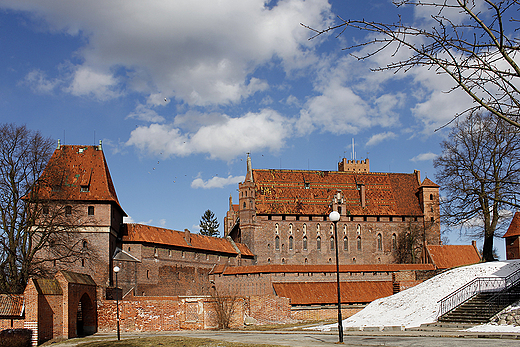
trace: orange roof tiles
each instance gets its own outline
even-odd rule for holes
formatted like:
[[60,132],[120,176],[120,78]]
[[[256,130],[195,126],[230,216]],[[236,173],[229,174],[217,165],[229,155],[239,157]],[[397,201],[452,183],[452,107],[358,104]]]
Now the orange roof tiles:
[[[103,152],[98,146],[61,145],[53,154],[41,178],[47,181],[48,185],[44,190],[44,196],[52,200],[65,198],[74,201],[101,201],[114,203],[122,210],[118,200],[117,196]],[[59,188],[59,190],[53,189],[51,187]]]
[[505,238],[507,237],[520,236],[520,212],[516,212],[507,231],[504,235],[503,237]]
[[[283,283],[273,283],[273,288],[278,296],[290,298],[292,305],[316,305],[333,304],[337,303],[337,282],[285,282]],[[357,303],[367,303],[380,298],[393,295],[393,286],[391,281],[354,281],[350,282],[340,282],[341,302],[350,304]]]
[[[212,237],[197,234],[189,233],[190,243],[185,238],[186,232],[177,231],[163,228],[139,224],[125,224],[122,238],[123,242],[137,242],[159,244],[171,246],[180,247],[187,249],[196,249],[210,252],[231,254],[238,255],[237,251],[233,246],[231,242],[224,238]],[[243,256],[253,256],[252,252],[244,244],[236,243],[237,247]]]
[[434,265],[439,269],[447,269],[459,266],[474,264],[480,262],[481,260],[479,253],[473,245],[427,245],[427,250],[430,258]]
[[[418,216],[423,214],[416,194],[419,188],[419,183],[416,174],[386,173],[360,173],[333,171],[292,170],[253,169],[253,180],[256,187],[256,208],[258,214],[289,214],[322,215],[329,213],[329,206],[336,191],[341,190],[346,201],[346,208],[352,215],[373,215]],[[366,208],[361,207],[359,187],[362,183],[366,188]]]
[[[331,273],[336,272],[336,265],[254,265],[252,266],[234,266],[223,269],[218,273],[216,269],[212,272],[216,274],[221,273],[224,275],[268,273]],[[414,270],[434,270],[434,266],[430,264],[359,264],[354,265],[340,265],[340,272],[344,273],[351,272],[390,272]]]
[[15,294],[0,294],[0,317],[22,317],[24,314],[24,296],[20,294],[19,295]]

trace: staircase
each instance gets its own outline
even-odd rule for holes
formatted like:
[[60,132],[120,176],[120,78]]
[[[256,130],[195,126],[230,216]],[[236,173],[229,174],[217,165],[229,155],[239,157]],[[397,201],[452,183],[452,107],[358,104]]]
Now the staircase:
[[504,278],[497,277],[491,278],[477,278],[444,298],[440,301],[441,305],[440,314],[438,321],[448,323],[465,323],[476,324],[487,323],[496,314],[516,301],[520,299],[520,270],[519,270]]

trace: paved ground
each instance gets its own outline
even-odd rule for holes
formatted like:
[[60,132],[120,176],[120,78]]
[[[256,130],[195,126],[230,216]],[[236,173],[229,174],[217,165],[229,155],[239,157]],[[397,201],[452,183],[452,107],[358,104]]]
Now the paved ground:
[[[432,347],[444,346],[481,347],[495,346],[500,347],[520,346],[520,334],[472,333],[459,331],[455,328],[440,328],[427,331],[365,332],[345,332],[344,341],[344,346],[374,346],[407,347],[417,346]],[[174,331],[157,333],[155,335],[165,335],[194,337],[245,343],[261,343],[295,347],[328,346],[335,345],[338,341],[337,332],[278,331]],[[58,347],[71,347],[86,341],[85,339],[72,339],[62,343],[54,344]],[[97,334],[88,338],[89,342],[93,339],[116,339],[116,334]],[[154,333],[121,333],[122,338],[131,338],[149,336]]]

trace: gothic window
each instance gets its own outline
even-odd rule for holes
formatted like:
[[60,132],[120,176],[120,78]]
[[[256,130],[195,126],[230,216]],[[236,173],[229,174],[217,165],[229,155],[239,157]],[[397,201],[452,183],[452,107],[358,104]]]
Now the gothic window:
[[357,239],[357,250],[360,251],[362,250],[362,243],[361,236],[358,236]]
[[393,234],[392,235],[392,250],[396,250],[397,248],[397,238],[395,233]]
[[93,216],[94,214],[94,206],[88,206],[88,214],[89,216]]
[[317,238],[317,250],[321,250],[321,238],[319,235]]
[[319,232],[320,230],[320,224],[318,223],[316,227],[316,231]]
[[331,222],[330,227],[330,234],[333,234],[334,230],[334,226]]
[[285,258],[282,258],[281,262],[283,263],[281,264],[285,264]]
[[346,235],[343,240],[344,250],[344,251],[348,251],[348,238]]
[[293,236],[290,236],[289,239],[289,250],[293,250]]
[[292,236],[293,229],[293,225],[291,222],[289,225],[289,232]]
[[377,235],[377,249],[378,251],[382,251],[382,237],[380,233],[378,234]]
[[303,238],[303,250],[307,250],[307,238],[305,235]]
[[343,226],[343,232],[346,236],[347,230],[347,226],[345,223]]
[[307,227],[306,224],[303,224],[303,233],[306,234]]
[[357,234],[360,235],[361,231],[361,226],[362,225],[358,224],[356,230]]
[[271,262],[271,260],[269,257],[267,260],[268,264],[272,263]]
[[306,264],[308,263],[308,259],[306,257],[304,260],[305,265]]
[[279,236],[276,236],[275,239],[275,249],[278,250],[280,249],[280,240]]
[[430,200],[433,200],[433,194],[430,194]]
[[334,237],[331,237],[330,240],[330,249],[333,250],[334,250],[335,243],[334,242]]
[[279,233],[279,225],[277,222],[275,225],[275,234],[278,235]]

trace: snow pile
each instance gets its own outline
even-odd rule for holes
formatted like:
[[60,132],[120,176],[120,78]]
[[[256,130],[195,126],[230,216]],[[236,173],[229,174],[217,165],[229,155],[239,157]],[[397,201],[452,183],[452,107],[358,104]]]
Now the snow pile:
[[513,333],[520,333],[520,326],[506,325],[499,325],[491,323],[480,325],[465,330],[465,331],[474,332],[492,332]]
[[[471,265],[450,270],[432,278],[416,286],[391,296],[375,300],[367,306],[363,310],[343,321],[343,327],[384,326],[403,326],[407,328],[418,327],[422,324],[436,323],[440,306],[438,302],[444,297],[477,277],[504,277],[520,268],[520,261],[500,261]],[[316,327],[313,329],[326,331],[338,325],[334,324]]]

